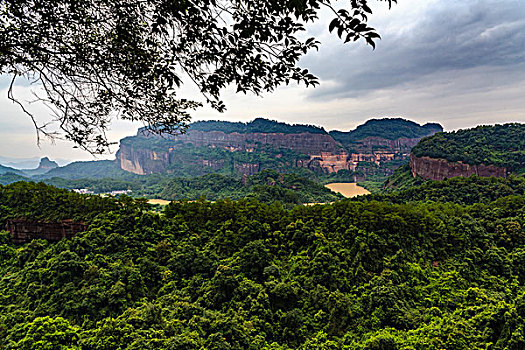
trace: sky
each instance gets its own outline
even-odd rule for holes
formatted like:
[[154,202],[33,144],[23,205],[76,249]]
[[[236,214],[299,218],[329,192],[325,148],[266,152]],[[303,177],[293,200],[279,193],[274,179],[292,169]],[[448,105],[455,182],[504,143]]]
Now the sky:
[[[260,117],[293,123],[304,123],[322,126],[327,130],[350,130],[372,118],[401,117],[421,123],[438,122],[447,130],[472,127],[477,125],[511,122],[525,122],[525,0],[401,0],[389,10],[385,1],[373,3],[374,14],[370,17],[370,24],[376,28],[382,37],[375,50],[363,43],[344,44],[335,35],[328,33],[329,13],[322,13],[319,21],[308,27],[307,35],[318,37],[321,42],[321,48],[304,56],[299,65],[306,68],[320,78],[320,86],[313,88],[302,85],[285,86],[259,97],[234,93],[233,89],[224,90],[223,97],[228,109],[225,113],[218,113],[209,108],[199,109],[193,116],[194,120],[211,119],[233,121],[247,121]],[[73,148],[73,144],[58,140],[54,143],[44,140],[37,146],[35,132],[31,121],[19,108],[7,99],[8,77],[0,77],[0,157],[21,158],[36,158],[46,156],[63,164],[72,160],[113,159],[117,148],[113,146],[112,153],[95,158],[89,153]],[[139,124],[115,120],[107,136],[113,141],[135,134]],[[30,108],[43,122],[49,119],[46,106],[31,103]],[[15,94],[22,100],[31,100],[30,87],[16,86]],[[194,86],[185,83],[180,96],[200,98]]]

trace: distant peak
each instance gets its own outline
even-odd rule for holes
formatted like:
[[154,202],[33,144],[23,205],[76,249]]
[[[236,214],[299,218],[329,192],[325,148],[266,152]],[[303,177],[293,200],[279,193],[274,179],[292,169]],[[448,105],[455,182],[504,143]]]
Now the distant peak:
[[50,160],[48,157],[45,157],[41,158],[38,168],[39,169],[53,169],[58,167],[58,164],[54,161]]

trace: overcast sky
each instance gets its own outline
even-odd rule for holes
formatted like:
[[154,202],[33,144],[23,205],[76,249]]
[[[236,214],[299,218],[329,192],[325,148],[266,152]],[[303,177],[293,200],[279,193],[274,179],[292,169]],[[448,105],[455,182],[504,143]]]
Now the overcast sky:
[[[308,34],[318,37],[322,43],[320,50],[307,55],[300,63],[320,78],[321,84],[315,89],[298,86],[282,87],[273,93],[258,97],[238,95],[227,89],[223,96],[228,108],[227,113],[219,114],[206,107],[195,114],[194,120],[213,119],[236,121],[247,121],[259,116],[286,122],[316,124],[328,129],[349,130],[371,118],[399,116],[422,123],[439,121],[446,130],[513,121],[525,122],[525,0],[399,0],[399,4],[388,10],[384,1],[374,4],[374,14],[371,20],[382,36],[375,51],[363,44],[344,44],[327,30],[330,16],[322,16],[320,21],[309,28]],[[44,141],[39,149],[36,145],[35,134],[30,120],[17,107],[7,100],[6,80],[4,76],[0,81],[0,156],[22,158],[48,156],[52,159],[89,160],[94,158],[89,154],[73,148],[72,144],[58,141],[55,145]],[[139,124],[117,121],[112,126],[109,136],[114,141],[135,133]],[[40,115],[41,120],[47,120],[45,106],[31,105],[32,110]],[[18,86],[15,92],[23,99],[32,99],[26,87]],[[194,88],[188,85],[183,88],[189,97],[198,97]],[[114,158],[114,154],[110,154],[100,158]]]

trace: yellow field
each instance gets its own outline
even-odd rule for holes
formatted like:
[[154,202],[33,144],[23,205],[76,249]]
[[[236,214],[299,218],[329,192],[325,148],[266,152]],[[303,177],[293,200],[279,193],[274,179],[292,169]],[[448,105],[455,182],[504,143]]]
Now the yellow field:
[[160,199],[149,199],[148,202],[150,204],[155,204],[166,205],[170,203],[171,201]]
[[355,183],[329,183],[331,184],[327,184],[324,186],[335,192],[340,193],[344,196],[348,198],[357,196],[362,195],[369,194],[370,192],[364,188],[360,186],[359,186]]

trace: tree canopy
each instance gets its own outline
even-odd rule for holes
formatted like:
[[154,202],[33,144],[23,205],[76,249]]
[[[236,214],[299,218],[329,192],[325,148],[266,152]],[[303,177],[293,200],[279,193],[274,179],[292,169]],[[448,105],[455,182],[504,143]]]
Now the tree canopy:
[[[221,90],[230,84],[236,86],[238,92],[260,94],[292,81],[314,86],[319,81],[309,71],[298,66],[298,59],[320,43],[314,38],[304,38],[305,25],[317,20],[321,8],[327,7],[333,11],[335,17],[328,26],[345,42],[362,39],[372,46],[379,35],[367,23],[371,11],[368,0],[352,1],[339,10],[331,0],[271,0],[267,1],[245,0],[142,1],[126,0],[0,0],[0,72],[13,77],[8,97],[30,115],[38,132],[55,137],[47,125],[38,124],[33,116],[15,96],[13,86],[18,77],[23,77],[41,87],[36,96],[50,107],[63,135],[83,148],[93,152],[102,152],[109,146],[105,133],[110,122],[116,116],[126,120],[141,121],[154,131],[175,131],[185,127],[192,111],[203,104],[180,96],[177,90],[186,76],[200,89],[206,102],[219,111],[226,109],[220,98]],[[383,0],[390,5],[396,0]]]
[[[14,245],[8,232],[0,231],[0,349],[164,350],[201,349],[298,350],[497,349],[523,349],[525,345],[525,201],[521,179],[471,179],[424,186],[397,198],[417,201],[403,204],[371,200],[356,202],[345,200],[329,205],[299,206],[286,210],[278,203],[262,204],[255,200],[174,202],[164,208],[163,213],[154,213],[129,198],[119,200],[87,197],[39,184],[16,184],[3,187],[0,193],[0,225],[5,218],[17,217],[57,220],[69,213],[86,220],[90,227],[72,238],[54,242],[36,239],[22,245]],[[463,184],[474,190],[487,181],[496,194],[487,200],[480,191],[483,202],[470,205],[454,203],[469,198],[467,192],[454,194]]]
[[485,164],[506,168],[511,171],[519,174],[525,172],[525,124],[519,123],[508,123],[503,125],[497,124],[492,126],[488,125],[475,127],[470,129],[464,129],[451,132],[439,133],[431,137],[423,139],[419,144],[412,149],[412,154],[418,157],[427,156],[433,158],[445,159],[451,162],[461,162],[473,165]]

